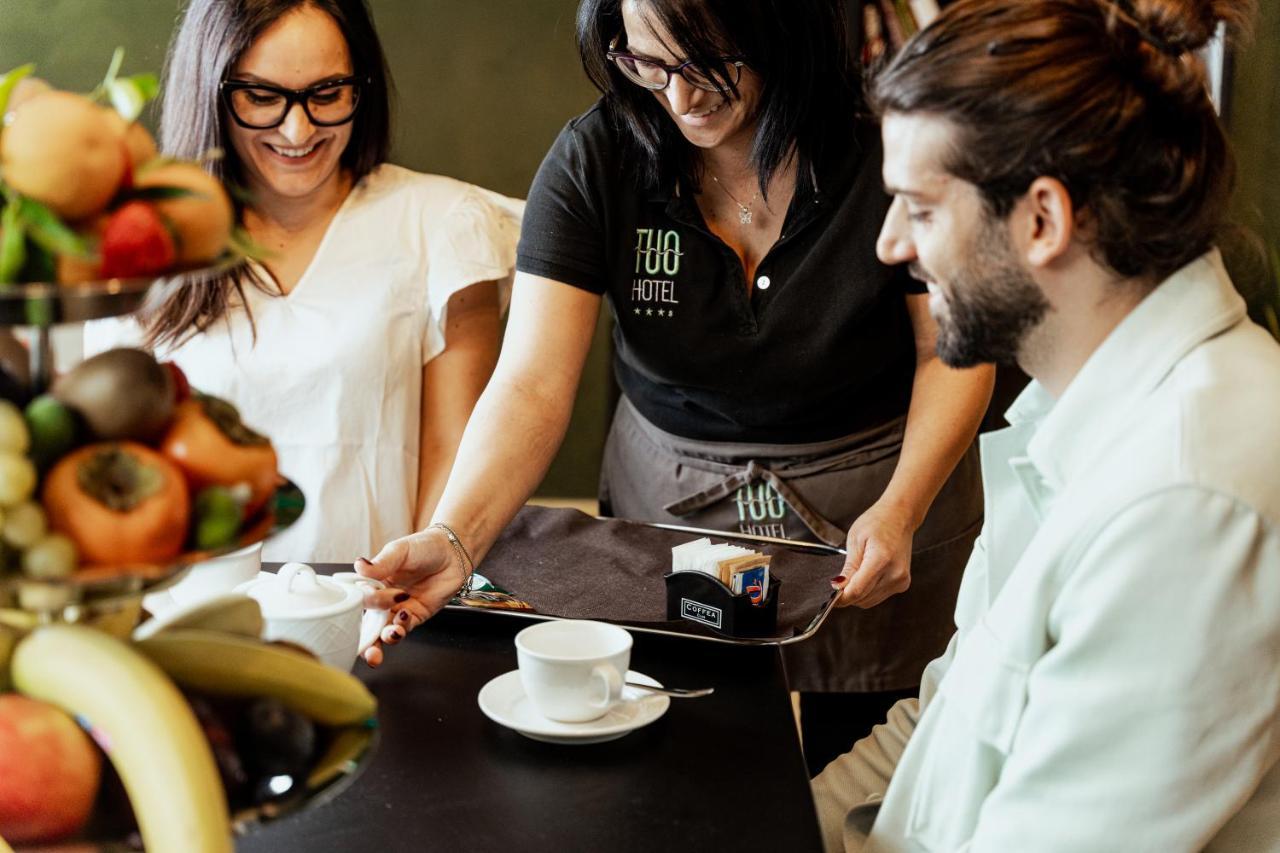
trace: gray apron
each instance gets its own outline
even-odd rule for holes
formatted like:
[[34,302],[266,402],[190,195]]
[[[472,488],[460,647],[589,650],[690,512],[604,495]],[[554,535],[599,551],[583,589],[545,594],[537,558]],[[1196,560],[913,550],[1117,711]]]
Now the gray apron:
[[[624,396],[619,403],[605,447],[600,484],[601,513],[617,517],[811,541],[844,547],[847,527],[882,495],[897,465],[905,423],[905,417],[843,438],[810,444],[760,444],[696,441],[664,432],[642,417]],[[970,447],[937,497],[913,541],[910,589],[871,609],[845,608],[834,611],[814,638],[783,649],[792,690],[823,692],[878,692],[916,687],[925,665],[944,650],[954,629],[953,612],[960,579],[982,521],[981,479],[976,447]]]

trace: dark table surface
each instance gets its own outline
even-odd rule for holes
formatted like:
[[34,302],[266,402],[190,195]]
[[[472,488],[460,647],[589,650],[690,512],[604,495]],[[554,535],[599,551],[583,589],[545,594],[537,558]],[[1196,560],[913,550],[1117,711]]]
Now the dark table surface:
[[713,697],[674,701],[660,720],[613,742],[591,745],[556,745],[534,741],[489,720],[478,707],[476,695],[487,681],[516,667],[513,636],[528,620],[492,613],[445,611],[392,650],[378,671],[359,664],[357,672],[378,698],[381,741],[369,766],[350,788],[324,806],[254,829],[236,843],[241,853],[315,853],[319,851],[681,851],[820,851],[821,847],[812,800],[778,651],[773,647],[737,647],[636,632],[631,667],[670,686],[715,686]]

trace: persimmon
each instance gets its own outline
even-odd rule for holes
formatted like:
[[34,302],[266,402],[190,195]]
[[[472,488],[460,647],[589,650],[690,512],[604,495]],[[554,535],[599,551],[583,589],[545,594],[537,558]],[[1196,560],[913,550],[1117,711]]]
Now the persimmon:
[[108,442],[88,445],[65,456],[49,471],[41,496],[51,527],[68,535],[77,545],[83,561],[90,564],[117,565],[166,562],[180,554],[187,536],[191,502],[181,470],[169,460],[148,447],[135,442]]
[[226,401],[204,394],[194,395],[177,406],[170,427],[161,444],[161,453],[174,462],[185,474],[193,493],[213,484],[233,488],[246,484],[250,493],[245,505],[245,516],[250,517],[273,493],[279,480],[276,454],[269,440],[244,425],[235,407]]

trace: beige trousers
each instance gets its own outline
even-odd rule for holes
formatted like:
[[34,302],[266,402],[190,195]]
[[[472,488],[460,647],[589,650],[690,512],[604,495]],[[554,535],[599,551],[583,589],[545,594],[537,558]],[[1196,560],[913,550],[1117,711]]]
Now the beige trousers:
[[875,727],[869,736],[857,742],[852,750],[829,764],[811,783],[826,853],[859,853],[866,841],[895,768],[918,721],[919,707],[917,698],[899,701],[890,711],[885,724]]

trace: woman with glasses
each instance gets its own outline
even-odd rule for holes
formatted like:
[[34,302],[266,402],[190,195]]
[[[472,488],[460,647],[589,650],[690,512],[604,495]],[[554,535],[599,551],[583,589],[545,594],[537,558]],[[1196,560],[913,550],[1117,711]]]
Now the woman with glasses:
[[920,671],[947,643],[959,579],[983,513],[973,439],[991,391],[991,370],[952,371],[938,361],[924,286],[878,263],[874,245],[889,202],[881,187],[879,133],[863,119],[840,0],[582,0],[576,28],[585,69],[604,97],[567,126],[549,152],[531,189],[523,227],[511,317],[498,368],[474,413],[434,520],[443,525],[390,544],[361,570],[411,594],[399,623],[383,635],[392,642],[443,604],[462,582],[465,562],[451,538],[479,561],[542,476],[562,438],[602,300],[613,307],[616,376],[623,393],[606,447],[601,489],[602,510],[621,517],[827,542],[850,550],[843,574],[833,581],[849,605],[786,659],[793,688],[803,691],[802,720],[810,769],[816,772],[917,684]]
[[444,483],[464,424],[496,361],[500,303],[512,272],[519,208],[497,195],[448,178],[417,173],[389,164],[389,75],[371,17],[364,0],[191,0],[170,47],[159,127],[163,152],[190,159],[221,149],[207,167],[241,196],[240,219],[263,258],[234,269],[193,276],[137,326],[112,322],[92,325],[85,336],[90,351],[138,339],[181,367],[194,387],[236,403],[247,423],[273,438],[281,472],[299,484],[307,499],[307,511],[288,533],[266,544],[265,558],[347,562],[426,524]]

